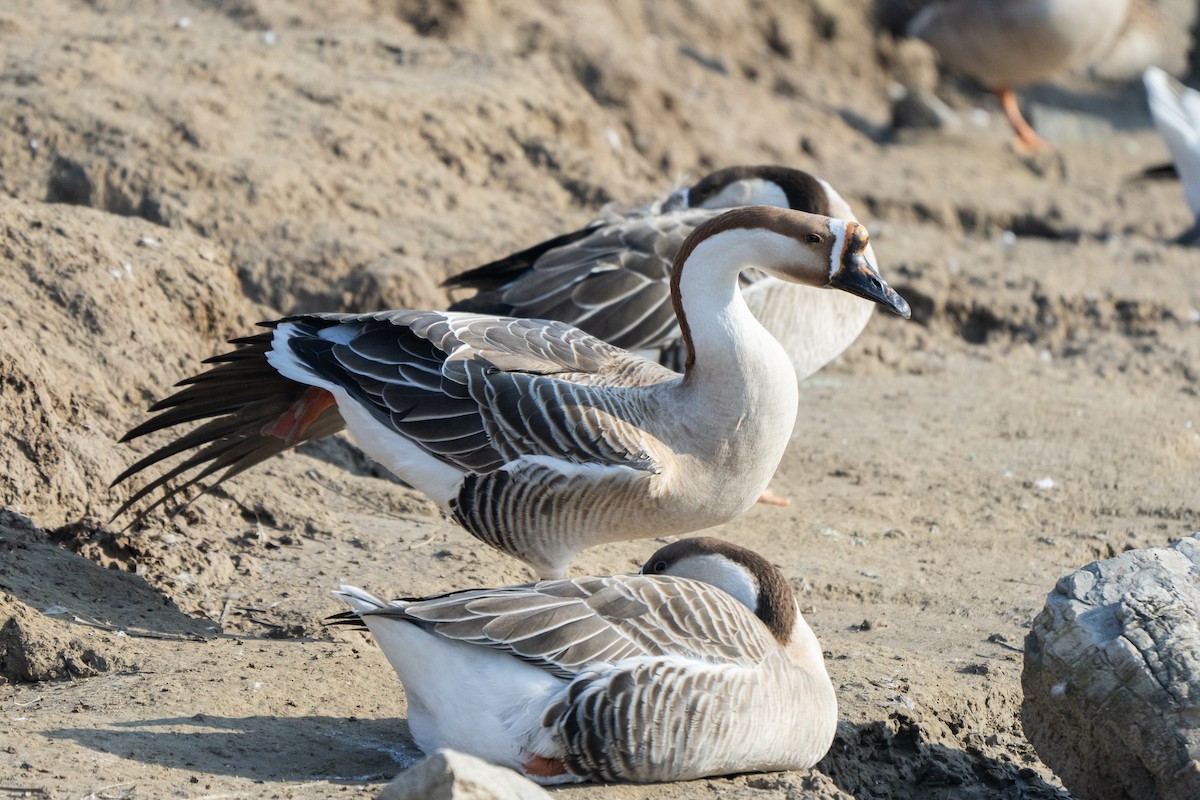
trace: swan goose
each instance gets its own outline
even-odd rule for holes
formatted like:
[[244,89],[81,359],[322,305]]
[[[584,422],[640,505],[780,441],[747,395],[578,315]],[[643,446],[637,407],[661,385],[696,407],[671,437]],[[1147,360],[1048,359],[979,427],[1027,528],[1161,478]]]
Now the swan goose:
[[[552,238],[525,250],[449,278],[441,285],[451,289],[476,289],[476,293],[449,306],[452,310],[563,321],[626,350],[631,350],[680,371],[687,352],[673,308],[669,286],[673,260],[687,236],[699,225],[731,208],[748,205],[770,205],[858,222],[850,206],[830,184],[803,171],[775,165],[734,166],[713,172],[691,186],[682,187],[654,202],[626,213],[607,210],[601,218],[576,231]],[[753,272],[743,274],[742,293],[752,313],[789,354],[798,379],[803,380],[844,351],[864,329],[876,305],[846,292],[831,292]],[[879,266],[869,244],[865,258]]]
[[[883,281],[866,257],[868,234],[859,224],[765,205],[729,210],[694,230],[676,256],[670,290],[687,351],[682,375],[561,323],[456,312],[395,311],[366,314],[303,314],[264,324],[270,331],[232,341],[239,347],[150,409],[161,412],[125,435],[123,441],[185,422],[213,418],[136,462],[113,481],[115,485],[156,462],[196,447],[198,451],[128,497],[114,517],[161,487],[165,492],[150,508],[222,469],[217,483],[305,440],[327,435],[344,426],[368,455],[440,504],[455,520],[481,541],[528,563],[540,577],[561,577],[574,553],[599,543],[692,532],[729,521],[747,510],[766,488],[788,441],[797,415],[798,389],[789,357],[750,312],[738,288],[738,274],[753,267],[783,279],[855,293],[907,317],[908,304]],[[201,470],[173,489],[166,483],[196,468]]]
[[349,585],[335,593],[355,610],[333,618],[336,623],[365,625],[399,676],[407,696],[409,730],[422,751],[451,747],[518,771],[543,784],[583,781],[669,781],[743,772],[803,769],[815,766],[831,745],[837,726],[837,702],[818,640],[804,620],[783,573],[759,555],[716,538],[682,539],[655,552],[638,575],[576,578],[494,589],[467,590],[425,599],[385,602]]
[[1200,244],[1200,91],[1187,87],[1157,67],[1149,67],[1142,76],[1147,93],[1152,118],[1171,155],[1185,193],[1186,200],[1196,223],[1178,238],[1180,244]]
[[1053,150],[1022,117],[1012,87],[1038,82],[1057,73],[1081,67],[1102,56],[1116,42],[1129,10],[1129,0],[936,0],[915,13],[907,27],[907,36],[924,40],[932,46],[943,63],[978,80],[995,93],[1016,136],[1014,147],[1022,153]]

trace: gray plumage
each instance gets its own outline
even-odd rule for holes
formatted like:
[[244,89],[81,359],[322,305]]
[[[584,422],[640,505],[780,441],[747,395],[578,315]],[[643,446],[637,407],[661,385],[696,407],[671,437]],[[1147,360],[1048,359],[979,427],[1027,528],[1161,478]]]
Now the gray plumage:
[[[459,741],[446,738],[455,723],[444,718],[483,704],[478,714],[525,720],[512,725],[516,765],[542,780],[665,781],[745,771],[811,767],[827,750],[836,726],[836,702],[815,636],[795,611],[795,600],[778,570],[754,554],[715,539],[685,539],[653,556],[647,568],[667,554],[663,574],[577,578],[495,589],[472,590],[421,600],[385,603],[349,586],[337,593],[357,609],[346,617],[361,619],[380,639],[381,646],[430,719],[417,718],[413,733],[430,745],[488,749],[468,732]],[[432,676],[462,668],[464,683],[469,680],[471,659],[453,641],[506,656],[480,663],[498,680],[511,668],[513,684],[530,685],[528,675],[512,663],[517,660],[542,672],[550,688],[515,701],[530,706],[509,710],[499,698],[491,708],[483,688],[463,684],[460,696],[435,698],[425,686]],[[677,575],[713,558],[757,589],[756,612],[713,583]],[[762,618],[776,614],[791,620],[784,635],[773,634]]]

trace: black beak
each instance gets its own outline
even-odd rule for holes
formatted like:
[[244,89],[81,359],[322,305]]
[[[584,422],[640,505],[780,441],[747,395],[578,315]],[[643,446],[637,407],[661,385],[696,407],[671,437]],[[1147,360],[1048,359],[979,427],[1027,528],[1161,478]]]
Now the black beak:
[[861,251],[847,253],[843,258],[841,267],[831,276],[829,286],[872,301],[907,320],[911,315],[909,304],[883,280]]

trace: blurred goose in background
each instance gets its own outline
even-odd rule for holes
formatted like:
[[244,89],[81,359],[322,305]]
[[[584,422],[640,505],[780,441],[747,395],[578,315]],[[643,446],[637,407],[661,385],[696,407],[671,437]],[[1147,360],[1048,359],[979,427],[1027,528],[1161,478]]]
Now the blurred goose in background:
[[1182,184],[1187,202],[1196,223],[1177,239],[1181,244],[1200,245],[1200,91],[1187,87],[1156,66],[1146,70],[1143,76],[1151,113],[1156,127],[1167,146]]
[[384,602],[357,588],[344,586],[336,594],[354,609],[334,621],[366,626],[404,684],[410,732],[422,751],[451,747],[510,768],[544,784],[586,781],[671,781],[742,772],[812,768],[832,744],[837,724],[837,702],[818,640],[805,622],[783,573],[759,555],[716,538],[683,539],[654,553],[639,575],[579,578],[494,589],[468,590],[426,599]]
[[[737,286],[740,272],[754,267],[780,279],[857,294],[907,317],[908,304],[884,283],[868,259],[868,233],[857,223],[768,206],[749,206],[714,217],[693,230],[676,255],[669,288],[686,352],[683,375],[561,323],[439,311],[299,315],[264,324],[270,331],[232,341],[238,349],[210,360],[211,370],[181,382],[183,389],[150,409],[161,413],[127,433],[123,441],[190,421],[210,420],[136,462],[115,480],[115,484],[166,458],[198,447],[188,458],[134,493],[116,514],[162,487],[164,495],[150,507],[224,469],[216,484],[286,449],[345,427],[364,452],[434,500],[479,540],[528,563],[541,577],[561,577],[574,553],[599,543],[691,532],[729,521],[746,511],[764,491],[785,450],[797,416],[798,387],[789,356],[751,314]],[[181,486],[167,487],[168,481],[197,469]]]
[[1038,82],[1059,73],[1084,66],[1100,57],[1114,44],[1129,11],[1129,0],[935,0],[919,10],[908,23],[907,35],[929,42],[945,65],[971,76],[995,93],[1016,135],[1014,147],[1024,153],[1054,149],[1034,132],[1021,113],[1012,87]]
[[[564,321],[610,343],[681,370],[686,356],[684,339],[674,313],[669,285],[673,259],[688,235],[702,223],[735,206],[770,205],[858,222],[849,205],[827,182],[802,171],[772,164],[721,169],[648,205],[625,213],[609,211],[588,226],[447,279],[442,286],[453,289],[476,289],[476,294],[450,305],[451,310]],[[861,333],[873,313],[874,303],[852,295],[783,281],[752,270],[742,275],[742,292],[752,313],[787,350],[799,380],[807,377],[844,351]],[[878,266],[869,244],[865,258]]]

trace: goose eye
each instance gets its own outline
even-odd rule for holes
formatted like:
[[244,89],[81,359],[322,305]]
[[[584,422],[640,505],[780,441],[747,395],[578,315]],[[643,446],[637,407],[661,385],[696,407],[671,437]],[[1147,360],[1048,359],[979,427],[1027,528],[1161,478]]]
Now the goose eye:
[[654,563],[651,568],[652,572],[657,574],[662,572],[666,569],[668,565],[666,561],[661,560]]
[[811,233],[806,236],[806,241],[811,244],[819,244],[823,241],[822,237],[818,234],[814,233]]

